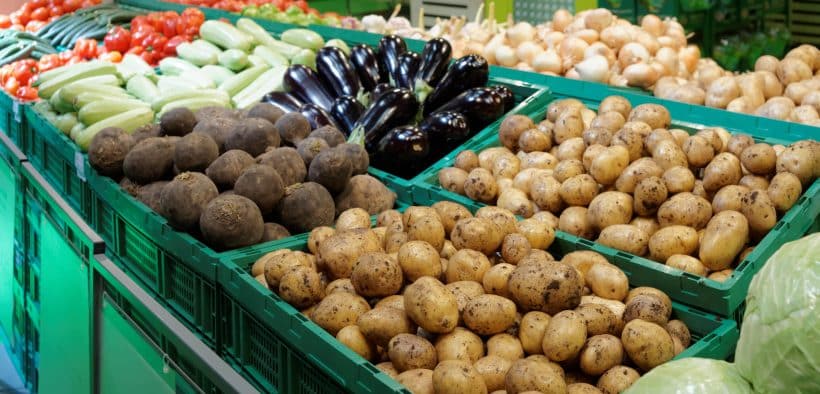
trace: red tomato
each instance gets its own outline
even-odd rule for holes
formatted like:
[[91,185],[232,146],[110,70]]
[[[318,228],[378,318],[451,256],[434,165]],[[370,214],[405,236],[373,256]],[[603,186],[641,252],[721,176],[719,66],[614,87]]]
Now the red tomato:
[[49,4],[48,0],[32,0],[29,2],[33,8],[38,8],[46,6]]
[[58,5],[55,5],[49,8],[49,14],[53,16],[59,16],[65,13],[66,12],[64,8],[63,7]]
[[144,51],[144,47],[138,45],[130,48],[126,53],[126,54],[130,54],[141,55]]
[[81,7],[81,8],[85,8],[90,7],[97,4],[97,3],[91,0],[86,0],[82,2]]
[[152,41],[151,46],[153,51],[160,55],[164,53],[168,40],[165,36],[157,35]]
[[127,51],[130,46],[132,38],[130,32],[120,26],[116,26],[107,33],[104,39],[104,45],[107,50],[123,52]]
[[12,22],[16,17],[17,21],[16,24],[25,25],[31,20],[29,11],[24,11],[22,12],[16,12],[11,14]]
[[49,9],[45,7],[41,7],[34,10],[31,14],[31,18],[34,20],[44,21],[45,20],[49,17]]
[[66,12],[72,12],[78,10],[81,5],[82,1],[80,0],[66,0],[63,5],[64,8]]
[[67,65],[71,65],[83,62],[86,60],[81,57],[82,56],[77,56],[75,55],[70,58],[66,64]]
[[145,42],[146,38],[151,36],[153,34],[153,28],[151,27],[150,30],[146,29],[151,26],[145,26],[146,28],[139,30],[135,32],[132,32],[131,36],[131,40],[130,42],[132,47],[135,46],[145,46],[144,42]]
[[93,39],[80,39],[75,43],[74,50],[75,55],[88,59],[93,58],[97,56],[97,41]]
[[98,59],[111,62],[112,63],[119,63],[122,59],[122,55],[120,52],[116,51],[112,51],[99,55]]
[[21,61],[15,63],[13,75],[18,82],[23,85],[27,85],[33,75],[37,74],[38,70],[37,67],[36,62]]
[[16,93],[20,86],[19,82],[13,76],[8,78],[4,85],[4,90],[10,93],[11,94],[16,94]]
[[0,15],[0,29],[6,29],[10,27],[11,27],[12,23],[10,17],[7,15]]
[[15,95],[19,98],[26,101],[35,100],[38,98],[36,88],[28,86],[22,86],[17,89]]
[[25,27],[26,31],[31,32],[35,32],[42,28],[48,22],[37,20],[32,20]]
[[46,71],[54,68],[60,66],[62,62],[57,54],[49,54],[41,57],[39,61],[39,71]]
[[163,21],[163,27],[162,31],[165,36],[170,38],[177,34],[177,30],[178,16],[172,16],[170,17],[166,17]]

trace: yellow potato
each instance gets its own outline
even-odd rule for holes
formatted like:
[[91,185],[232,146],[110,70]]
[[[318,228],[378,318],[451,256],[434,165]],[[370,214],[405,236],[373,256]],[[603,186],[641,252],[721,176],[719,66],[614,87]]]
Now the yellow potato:
[[766,192],[758,190],[753,190],[746,193],[741,200],[741,211],[747,219],[750,233],[759,239],[763,237],[768,231],[774,227],[777,221],[777,215],[774,205]]
[[403,309],[388,307],[379,307],[370,310],[360,315],[356,322],[362,333],[370,342],[382,347],[386,347],[391,338],[402,333],[415,333],[417,329],[416,325],[408,318]]
[[503,390],[505,385],[505,377],[512,365],[512,361],[506,359],[495,355],[489,355],[478,360],[474,365],[474,367],[481,376],[489,392],[490,391]]
[[744,176],[739,180],[738,185],[746,187],[750,189],[755,190],[755,189],[764,191],[768,189],[769,184],[769,180],[763,176],[752,175],[750,174]]
[[687,157],[690,166],[696,168],[701,168],[706,166],[714,157],[715,153],[713,148],[709,141],[702,137],[696,135],[688,138],[684,143],[683,150]]
[[514,265],[506,263],[501,263],[493,266],[487,271],[483,277],[482,282],[485,292],[489,294],[493,294],[509,298],[508,281],[510,276],[515,268]]
[[666,324],[671,314],[671,307],[667,304],[665,299],[649,294],[640,294],[630,299],[626,304],[626,308],[624,312],[623,319],[627,323],[633,320],[638,319],[662,325]]
[[392,364],[393,363],[387,362],[382,362],[377,364],[374,366],[392,378],[396,379],[397,378],[399,374],[398,372]]
[[480,337],[468,330],[462,327],[457,327],[451,333],[438,336],[435,342],[435,349],[436,347],[438,361],[441,362],[448,360],[458,360],[470,363],[474,363],[484,356],[484,344]]
[[555,152],[555,157],[560,161],[573,159],[582,160],[586,147],[582,137],[578,136],[579,137],[570,138],[566,140],[558,146]]
[[516,232],[516,224],[517,220],[514,214],[507,210],[493,206],[485,206],[476,211],[475,217],[480,218],[484,218],[489,220],[496,224],[502,233],[501,237],[511,233]]
[[633,362],[641,369],[645,371],[649,371],[656,366],[671,360],[674,356],[674,345],[671,336],[663,327],[656,324],[639,319],[635,319],[627,323],[624,328],[621,338],[626,353]]
[[414,322],[427,331],[434,333],[447,333],[452,331],[457,325],[459,318],[458,307],[456,297],[439,281],[431,277],[422,277],[404,289],[405,312]]
[[436,394],[487,394],[487,388],[481,376],[470,363],[454,360],[447,360],[439,363],[435,368],[433,374],[433,387]]
[[514,324],[516,308],[515,304],[509,299],[493,294],[484,294],[475,297],[470,300],[463,311],[462,318],[466,326],[474,332],[480,335],[490,335],[500,333],[506,330]]
[[708,269],[701,261],[694,257],[688,255],[677,254],[669,256],[666,261],[666,265],[672,267],[680,269],[680,270],[701,276],[706,276],[708,273]]
[[602,230],[596,242],[617,249],[640,256],[646,255],[648,241],[649,237],[639,228],[635,226],[626,224],[616,224],[608,227]]
[[379,252],[370,252],[360,256],[353,268],[350,278],[356,293],[365,297],[384,297],[398,293],[402,285],[404,280],[401,267],[398,262],[393,256]]
[[504,235],[496,224],[492,221],[488,219],[477,217],[459,220],[455,225],[450,238],[456,249],[471,249],[479,251],[485,254],[489,254],[495,252],[500,246],[503,240]]
[[697,232],[693,227],[674,225],[662,228],[650,237],[648,245],[651,259],[660,262],[665,262],[671,256],[677,254],[690,255],[697,249],[699,240]]
[[522,359],[513,363],[506,376],[505,381],[505,387],[507,394],[517,394],[531,391],[547,394],[553,394],[566,393],[566,384],[562,376],[547,364],[532,360]]
[[634,161],[620,174],[615,183],[616,189],[619,191],[626,193],[633,193],[638,182],[646,178],[654,176],[660,176],[664,173],[662,168],[651,158],[646,157],[644,158],[640,158]]
[[647,235],[651,237],[660,227],[660,226],[656,218],[654,217],[635,217],[629,224],[633,225],[644,231]]
[[550,316],[544,312],[536,311],[530,311],[523,316],[519,327],[518,337],[521,343],[522,347],[527,354],[539,354],[543,353],[542,344],[545,331],[550,320]]
[[369,304],[362,297],[346,292],[335,292],[328,295],[317,304],[316,308],[310,313],[310,319],[318,325],[333,335],[336,335],[343,328],[350,325],[355,324],[359,316],[370,310]]
[[507,333],[500,333],[492,336],[487,342],[487,354],[491,356],[497,356],[513,361],[520,359],[524,357],[524,352],[522,345],[517,337]]
[[619,113],[624,118],[628,117],[632,109],[631,103],[627,99],[622,96],[616,96],[615,95],[606,97],[600,104],[599,107],[599,114],[603,114],[611,111]]
[[587,206],[598,193],[598,185],[594,178],[587,174],[580,174],[582,175],[573,176],[562,183],[560,191],[561,198],[569,205],[580,206]]
[[575,311],[565,310],[554,315],[550,320],[547,326],[542,344],[542,348],[545,355],[551,360],[557,362],[569,360],[575,357],[579,353],[587,338],[586,324],[584,318]]
[[598,155],[593,160],[589,171],[593,178],[599,183],[605,185],[609,185],[614,184],[623,171],[626,169],[630,162],[630,153],[628,149],[622,145],[614,145],[606,148]]
[[585,282],[595,295],[604,298],[615,300],[623,300],[628,293],[629,287],[628,279],[621,269],[611,264],[605,264],[601,263],[592,265],[584,275]]
[[634,191],[634,211],[637,215],[646,216],[654,215],[661,204],[666,201],[668,193],[666,186],[663,180],[655,175],[651,177],[645,178],[638,183]]
[[403,295],[394,295],[383,298],[377,302],[374,308],[386,307],[390,307],[402,310],[404,310],[404,299]]
[[705,168],[703,178],[703,187],[708,192],[715,192],[727,185],[737,184],[742,176],[741,164],[739,159],[731,153],[725,152],[717,155]]
[[623,365],[619,365],[610,369],[603,374],[598,381],[597,388],[606,394],[619,394],[623,392],[636,381],[640,378],[640,374],[632,368]]
[[602,230],[612,225],[629,223],[632,217],[633,212],[633,198],[628,194],[616,191],[607,191],[596,196],[591,202],[588,209],[588,218],[591,224],[598,230]]
[[539,209],[559,213],[563,205],[563,201],[560,194],[562,184],[552,176],[545,172],[541,172],[534,176],[530,185],[530,195],[533,201]]
[[647,123],[652,129],[667,128],[671,125],[671,117],[669,111],[661,105],[653,104],[641,104],[631,110],[628,117],[627,121],[641,121]]
[[528,239],[523,235],[519,233],[513,233],[505,236],[501,248],[501,254],[505,262],[513,265],[518,264],[519,261],[529,254],[532,248]]
[[681,225],[700,229],[706,226],[712,216],[712,207],[708,200],[702,197],[694,195],[693,193],[684,192],[675,195],[661,205],[658,211],[658,220],[661,227],[665,227],[673,225]]
[[367,360],[372,361],[377,353],[376,345],[367,341],[357,325],[350,325],[341,329],[336,335],[336,339],[343,344]]
[[666,186],[668,193],[673,194],[683,192],[690,192],[694,189],[695,179],[694,174],[687,167],[679,166],[674,166],[663,172],[662,179]]
[[459,313],[461,313],[472,298],[480,295],[485,294],[482,284],[474,281],[458,281],[456,282],[448,283],[445,287],[456,296]]
[[623,324],[622,319],[617,316],[606,306],[602,304],[588,303],[579,305],[576,310],[584,319],[586,323],[588,335],[619,334]]
[[758,143],[745,148],[739,157],[743,166],[750,172],[757,175],[767,175],[773,173],[776,165],[777,156],[771,145],[763,143]]
[[599,112],[597,116],[593,119],[590,125],[590,129],[597,128],[602,128],[609,131],[613,133],[617,131],[622,127],[625,122],[624,116],[619,113],[614,111],[606,112],[601,112],[599,107]]
[[629,161],[634,161],[641,157],[644,145],[644,135],[638,130],[627,128],[622,128],[613,135],[611,142],[611,146],[624,146],[629,151]]
[[427,369],[413,369],[401,373],[394,377],[395,380],[404,386],[414,394],[436,394],[433,385],[433,370]]
[[427,339],[408,333],[401,333],[394,336],[389,342],[387,346],[390,360],[397,370],[401,372],[416,369],[431,369],[435,367],[437,363],[437,355],[434,347]]
[[595,230],[588,217],[588,211],[587,207],[577,206],[565,208],[560,215],[558,229],[565,232],[575,235],[582,238],[591,239],[595,236]]
[[788,211],[796,202],[802,193],[802,186],[798,177],[791,173],[787,172],[780,172],[773,177],[767,190],[768,196],[774,205],[776,210],[782,213]]
[[734,211],[722,211],[714,216],[709,222],[707,226],[702,239],[700,242],[699,257],[702,263],[711,270],[716,271],[722,270],[730,267],[735,258],[742,250],[749,236],[749,223],[745,216],[738,212]]
[[553,243],[555,236],[555,230],[533,219],[525,219],[518,222],[516,227],[518,232],[527,238],[532,248],[541,250],[546,249]]
[[578,271],[571,267],[557,262],[550,262],[525,264],[521,262],[515,269],[509,279],[508,284],[509,290],[513,300],[521,307],[526,310],[539,310],[549,313],[554,313],[577,306],[580,300],[583,283]]
[[562,263],[569,265],[575,268],[585,277],[592,266],[596,264],[609,264],[609,262],[602,254],[592,251],[584,250],[567,253],[561,260]]
[[381,251],[382,247],[381,241],[376,233],[370,230],[361,229],[338,232],[328,238],[319,244],[319,248],[318,261],[320,265],[324,266],[333,278],[349,278],[352,272],[354,266],[360,256],[369,252],[376,252]]
[[660,140],[652,153],[652,158],[664,171],[676,166],[688,167],[688,158],[682,149],[675,142],[668,140]]
[[485,273],[490,269],[491,264],[487,256],[478,251],[467,249],[461,249],[452,256],[449,260],[445,274],[446,282],[451,283],[459,281],[470,281],[481,282]]
[[302,266],[296,266],[282,276],[279,284],[278,293],[282,299],[291,304],[297,308],[306,308],[316,303],[322,296],[324,286],[318,273],[313,269]]
[[398,252],[397,259],[403,273],[407,280],[412,282],[423,276],[429,276],[437,278],[442,274],[439,252],[426,241],[410,241],[400,246]]
[[610,334],[594,335],[588,339],[583,347],[579,356],[581,370],[588,375],[595,376],[599,376],[611,368],[618,365],[622,362],[624,354],[623,348],[620,339]]

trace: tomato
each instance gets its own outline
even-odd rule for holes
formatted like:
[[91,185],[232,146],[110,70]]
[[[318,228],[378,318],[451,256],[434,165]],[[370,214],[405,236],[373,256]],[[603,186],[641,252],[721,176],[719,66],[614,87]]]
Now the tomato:
[[29,82],[32,76],[38,73],[37,63],[32,58],[27,60],[21,61],[15,63],[13,75],[18,82],[23,85],[27,85]]
[[[152,27],[148,26],[144,28],[135,32],[132,32],[131,36],[131,40],[130,42],[132,47],[135,46],[145,46],[145,40],[153,34],[154,34]],[[150,31],[148,28],[150,27]]]
[[74,54],[81,57],[89,59],[97,56],[97,41],[93,39],[80,39],[75,43],[74,50]]
[[63,7],[61,6],[55,5],[49,8],[49,14],[53,16],[55,15],[59,16],[65,13],[65,11]]
[[29,2],[33,8],[38,8],[46,6],[50,3],[49,2],[48,0],[31,0]]
[[132,38],[130,32],[120,26],[115,26],[107,33],[104,39],[104,45],[107,50],[123,52],[127,51],[130,46]]
[[122,59],[122,54],[118,51],[110,51],[99,56],[98,59],[111,62],[112,63],[119,63]]
[[182,35],[178,35],[168,40],[166,44],[163,52],[163,56],[166,57],[176,56],[176,48],[179,44],[190,41],[189,37]]
[[16,90],[15,95],[19,98],[26,101],[35,100],[38,98],[36,88],[28,86],[21,86]]
[[176,35],[177,31],[178,17],[174,16],[170,17],[166,17],[163,22],[163,27],[162,31],[165,36],[170,38]]
[[42,21],[47,19],[49,16],[49,12],[48,8],[44,7],[42,7],[34,10],[31,14],[31,18],[34,20],[38,20]]
[[27,32],[35,32],[39,30],[44,26],[46,25],[46,21],[33,20],[28,23],[25,28]]
[[16,93],[20,86],[19,82],[13,76],[9,78],[8,79],[3,86],[5,91],[10,93],[11,94],[16,94]]
[[160,55],[164,53],[168,40],[165,36],[158,35],[153,38],[151,45],[153,51]]
[[4,15],[0,14],[0,29],[6,29],[10,27],[11,27],[12,23],[10,18],[8,15]]
[[63,5],[64,9],[68,12],[72,12],[78,10],[81,5],[82,0],[66,0]]
[[99,3],[91,0],[86,0],[82,2],[81,7],[81,8],[85,8],[90,7]]
[[141,55],[144,51],[145,50],[144,47],[138,45],[130,48],[126,53],[127,54]]
[[13,22],[16,17],[17,21],[16,24],[25,25],[31,20],[29,11],[24,11],[22,12],[17,12],[10,14]]
[[71,65],[83,62],[86,60],[83,57],[75,55],[70,58],[66,64],[67,65]]
[[58,54],[49,54],[41,57],[39,61],[39,71],[46,71],[54,68],[60,66],[62,62]]

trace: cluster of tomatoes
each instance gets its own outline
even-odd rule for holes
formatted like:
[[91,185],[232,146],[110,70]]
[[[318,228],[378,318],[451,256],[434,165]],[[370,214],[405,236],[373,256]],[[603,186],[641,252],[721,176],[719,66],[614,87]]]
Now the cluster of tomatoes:
[[0,67],[0,85],[5,92],[22,101],[32,101],[38,98],[37,89],[31,85],[40,73],[59,67],[86,61],[95,58],[105,58],[95,39],[79,39],[73,50],[68,50],[55,54],[44,55],[39,60],[31,59],[24,59],[13,62]]
[[292,5],[296,5],[304,12],[308,12],[309,8],[306,0],[169,0],[172,2],[183,4],[220,9],[232,12],[240,12],[245,6],[260,6],[266,4],[270,4],[282,11],[284,11]]
[[133,54],[139,56],[149,64],[155,65],[163,58],[176,55],[176,47],[181,43],[190,41],[198,34],[200,25],[204,22],[206,16],[197,8],[187,8],[180,14],[173,11],[155,12],[133,18],[130,24],[130,31],[120,26],[113,27],[106,35],[104,39],[105,52],[111,56],[109,60],[117,62],[116,55]]
[[0,15],[0,29],[13,28],[17,30],[34,32],[37,31],[46,24],[66,13],[70,13],[79,9],[99,4],[102,0],[32,0],[23,4],[21,8],[8,15]]

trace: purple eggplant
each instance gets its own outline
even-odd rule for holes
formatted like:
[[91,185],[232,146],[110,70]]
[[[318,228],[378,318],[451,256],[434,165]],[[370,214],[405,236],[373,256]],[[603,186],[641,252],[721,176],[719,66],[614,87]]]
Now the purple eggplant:
[[379,42],[378,52],[377,56],[379,67],[383,81],[390,81],[390,85],[397,86],[395,78],[399,71],[399,56],[407,51],[406,43],[401,37],[394,35],[385,35]]
[[419,68],[421,60],[420,56],[414,52],[405,52],[399,56],[399,64],[398,71],[394,78],[397,87],[413,90],[414,88],[414,84],[415,76]]
[[428,41],[424,46],[421,57],[421,61],[418,72],[416,75],[413,88],[416,89],[432,88],[436,86],[447,71],[447,67],[451,59],[452,49],[450,43],[446,40],[442,38],[435,38]]
[[286,71],[283,78],[283,86],[286,91],[304,103],[312,103],[320,107],[325,110],[330,110],[333,103],[333,99],[324,88],[318,75],[311,69],[303,65],[291,65]]
[[419,123],[418,127],[422,132],[426,133],[430,142],[430,150],[433,155],[439,155],[447,152],[453,149],[467,139],[470,135],[470,131],[466,117],[460,113],[448,111],[434,113],[426,117]]
[[515,97],[513,92],[509,87],[498,85],[492,86],[492,88],[496,90],[502,97],[504,101],[504,108],[505,112],[512,110],[515,106]]
[[388,90],[395,89],[386,83],[381,83],[377,85],[376,85],[372,91],[371,92],[370,102],[375,102],[378,98],[380,96]]
[[376,143],[390,130],[401,125],[407,124],[413,121],[418,111],[418,103],[413,93],[406,89],[393,88],[380,95],[367,109],[357,122],[348,140],[349,142],[361,144],[370,152],[375,151]]
[[489,67],[487,61],[483,57],[476,55],[467,55],[457,60],[451,65],[434,90],[428,95],[424,101],[424,114],[425,116],[435,111],[449,101],[468,89],[486,85],[489,78]]
[[326,89],[333,97],[348,96],[357,97],[360,89],[359,80],[354,69],[351,66],[347,57],[342,50],[336,47],[323,47],[318,52],[316,58],[316,69],[320,79]]
[[350,60],[355,70],[361,84],[362,89],[368,92],[372,91],[377,85],[387,79],[382,80],[377,58],[371,47],[363,44],[354,46],[351,50]]
[[409,177],[415,174],[427,164],[430,147],[430,142],[427,134],[414,125],[406,125],[392,128],[377,142],[375,152],[376,166],[400,176]]
[[460,94],[446,103],[435,111],[436,113],[450,111],[460,113],[466,117],[471,132],[477,132],[493,122],[504,114],[505,110],[503,96],[491,87],[476,87],[468,90]]
[[351,96],[341,96],[335,100],[330,112],[331,116],[335,119],[336,123],[342,128],[338,129],[343,132],[346,136],[349,136],[353,129],[355,124],[365,111],[365,107],[355,98]]
[[292,112],[298,112],[303,103],[292,95],[288,93],[274,91],[267,94],[263,97],[262,101],[280,109],[285,113]]
[[312,103],[305,103],[299,108],[299,112],[308,120],[312,129],[316,129],[323,126],[329,125],[339,129],[338,125],[329,113],[317,105]]

